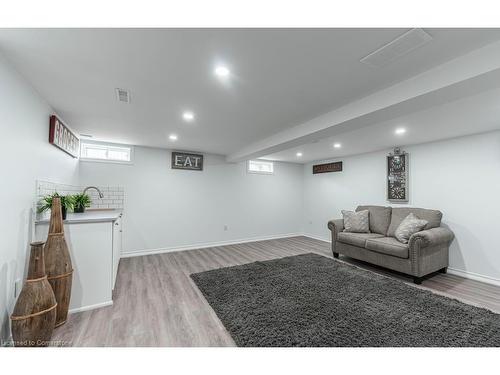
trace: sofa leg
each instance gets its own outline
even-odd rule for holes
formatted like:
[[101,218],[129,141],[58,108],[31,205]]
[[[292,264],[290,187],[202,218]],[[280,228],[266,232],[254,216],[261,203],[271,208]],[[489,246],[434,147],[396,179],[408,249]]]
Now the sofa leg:
[[414,284],[420,285],[422,282],[423,278],[421,277],[413,277],[413,280]]
[[338,259],[339,257],[339,253],[335,252],[333,252],[333,257]]
[[445,267],[439,270],[439,272],[443,274],[446,274],[447,272],[447,267]]

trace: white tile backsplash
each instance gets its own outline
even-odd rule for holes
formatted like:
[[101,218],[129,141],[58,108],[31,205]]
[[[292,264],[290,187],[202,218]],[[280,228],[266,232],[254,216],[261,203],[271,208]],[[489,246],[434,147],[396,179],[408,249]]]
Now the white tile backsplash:
[[[104,196],[101,200],[98,193],[95,189],[88,190],[87,193],[90,197],[92,202],[89,208],[94,209],[123,209],[124,205],[124,188],[120,186],[97,186]],[[45,196],[53,194],[57,192],[61,195],[67,195],[81,193],[86,186],[79,186],[63,184],[47,181],[37,180],[37,188],[36,205]]]

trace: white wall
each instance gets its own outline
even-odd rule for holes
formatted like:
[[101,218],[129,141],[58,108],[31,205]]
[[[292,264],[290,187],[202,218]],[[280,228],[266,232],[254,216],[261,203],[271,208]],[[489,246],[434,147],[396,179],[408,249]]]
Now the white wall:
[[[286,163],[275,163],[275,175],[247,174],[245,163],[234,164],[225,162],[224,157],[205,154],[204,171],[194,171],[174,170],[170,168],[170,150],[136,147],[134,165],[128,165],[104,163],[82,162],[80,166],[80,183],[103,185],[111,184],[125,186],[125,207],[123,247],[124,253],[136,251],[174,248],[289,234],[300,232],[302,213],[302,165]],[[224,232],[224,225],[228,225],[228,230]]]
[[78,161],[69,156],[48,143],[49,117],[53,112],[49,105],[14,71],[1,55],[0,56],[0,183],[0,195],[2,199],[2,214],[0,220],[0,341],[9,337],[9,315],[12,311],[14,300],[14,283],[16,279],[25,277],[27,258],[31,236],[31,210],[35,195],[35,180],[42,179],[71,183],[77,182],[78,176]]
[[[53,110],[0,56],[0,194],[3,198],[3,213],[0,217],[0,339],[6,339],[9,333],[9,317],[14,301],[14,281],[25,276],[31,231],[31,212],[35,191],[35,180],[39,179],[77,185],[122,185],[125,189],[124,252],[178,248],[291,234],[302,232],[315,237],[329,239],[328,220],[340,216],[340,209],[353,209],[360,204],[387,204],[385,199],[386,151],[346,157],[343,172],[311,175],[311,163],[305,166],[286,163],[276,163],[274,176],[247,174],[245,163],[229,164],[221,156],[206,155],[204,172],[170,170],[170,150],[136,147],[134,164],[80,163],[48,143],[48,119]],[[491,278],[500,282],[500,247],[498,240],[500,217],[500,131],[404,148],[410,153],[410,205],[414,206],[441,209],[444,214],[443,222],[457,234],[450,252],[450,267]]]
[[[443,223],[455,232],[456,237],[450,250],[450,268],[480,275],[500,281],[500,244],[499,240],[500,224],[500,131],[402,148],[410,153],[410,206],[440,209],[443,213]],[[316,237],[329,240],[330,233],[326,226],[329,219],[341,217],[341,209],[353,210],[359,204],[391,205],[386,200],[386,157],[388,151],[365,154],[338,159],[343,161],[344,172],[311,175],[312,164],[304,165],[304,214],[303,229],[306,234]]]
[[[121,185],[125,188],[124,252],[170,249],[302,232],[311,236],[329,240],[330,233],[326,226],[328,220],[340,216],[340,209],[353,209],[360,204],[372,204],[389,205],[385,198],[386,155],[390,150],[344,158],[344,172],[312,175],[310,163],[304,166],[276,162],[276,174],[272,176],[247,174],[244,163],[234,164],[226,163],[222,157],[206,154],[205,171],[201,172],[170,170],[170,150],[136,147],[134,164],[80,163],[80,184]],[[500,247],[495,236],[500,220],[500,181],[500,131],[403,148],[410,153],[410,206],[440,209],[444,213],[443,224],[448,226],[457,234],[450,251],[450,268],[476,274],[500,281]]]

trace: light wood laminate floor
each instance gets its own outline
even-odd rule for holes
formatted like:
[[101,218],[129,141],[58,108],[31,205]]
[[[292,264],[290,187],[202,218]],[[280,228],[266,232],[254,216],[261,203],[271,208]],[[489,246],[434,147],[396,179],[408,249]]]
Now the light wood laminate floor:
[[[192,273],[229,266],[296,255],[311,252],[331,257],[331,251],[328,243],[305,237],[295,237],[234,245],[121,259],[113,305],[91,311],[71,314],[66,324],[56,329],[52,338],[58,345],[87,346],[235,346],[234,342],[216,315],[189,276]],[[422,282],[422,287],[476,305],[482,306],[500,313],[500,287],[490,285],[448,274],[438,274]],[[360,262],[341,257],[341,260],[412,283],[410,279]]]

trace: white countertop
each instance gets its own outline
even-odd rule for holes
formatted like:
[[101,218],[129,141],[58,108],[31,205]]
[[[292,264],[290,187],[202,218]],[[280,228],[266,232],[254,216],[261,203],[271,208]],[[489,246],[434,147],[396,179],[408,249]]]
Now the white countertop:
[[[72,224],[82,223],[97,222],[110,222],[114,221],[118,219],[123,212],[120,210],[113,210],[88,210],[83,213],[68,213],[66,219],[63,223]],[[45,218],[36,221],[35,224],[49,224],[49,218]]]

